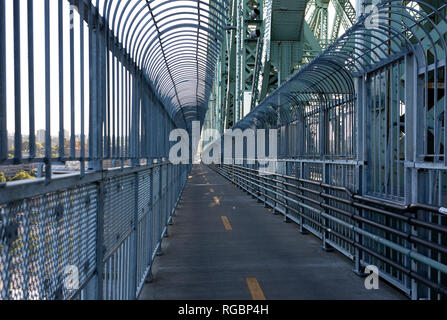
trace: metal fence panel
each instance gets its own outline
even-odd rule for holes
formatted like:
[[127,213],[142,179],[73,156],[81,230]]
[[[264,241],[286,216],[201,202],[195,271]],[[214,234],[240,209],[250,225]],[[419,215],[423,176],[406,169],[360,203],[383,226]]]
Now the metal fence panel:
[[1,276],[0,283],[2,299],[67,299],[72,297],[73,292],[68,290],[71,286],[64,285],[73,271],[78,277],[80,287],[85,285],[95,271],[96,223],[97,201],[98,197],[95,185],[87,185],[79,187],[73,187],[63,190],[1,205],[1,214],[0,221],[1,229],[0,244],[1,254],[0,269]]
[[[189,166],[175,166],[167,163],[137,169],[127,168],[122,171],[109,171],[104,174],[93,174],[89,183],[79,185],[79,180],[64,178],[58,182],[67,187],[55,192],[45,192],[51,185],[45,187],[41,190],[33,188],[34,195],[26,198],[0,204],[0,284],[1,300],[36,299],[133,299],[138,296],[149,274],[156,251],[161,247],[163,233],[174,212],[168,208],[175,208],[184,186]],[[167,171],[177,171],[179,175],[168,183]],[[103,254],[98,261],[98,251]],[[168,193],[173,193],[172,197],[168,198]],[[162,171],[164,176],[162,183]]]

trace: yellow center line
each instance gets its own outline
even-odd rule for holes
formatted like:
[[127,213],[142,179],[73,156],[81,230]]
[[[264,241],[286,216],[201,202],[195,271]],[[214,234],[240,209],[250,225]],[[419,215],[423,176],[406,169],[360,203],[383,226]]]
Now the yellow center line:
[[262,301],[267,300],[259,283],[256,278],[248,278],[246,279],[247,285],[248,287],[253,300],[256,301]]
[[224,225],[226,230],[228,231],[232,231],[233,230],[228,218],[226,216],[222,216],[222,221]]

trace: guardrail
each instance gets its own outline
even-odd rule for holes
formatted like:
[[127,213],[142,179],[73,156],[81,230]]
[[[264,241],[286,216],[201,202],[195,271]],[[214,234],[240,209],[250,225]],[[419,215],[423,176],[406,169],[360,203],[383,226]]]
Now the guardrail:
[[[317,177],[306,179],[295,176],[261,171],[253,166],[245,165],[212,165],[214,170],[274,210],[284,215],[285,221],[297,222],[302,233],[310,232],[322,240],[324,250],[336,249],[354,261],[356,273],[362,275],[363,267],[374,265],[378,266],[383,278],[409,295],[412,287],[411,280],[430,288],[442,297],[447,295],[446,279],[447,271],[447,247],[440,242],[432,240],[447,236],[447,226],[419,219],[419,212],[429,212],[440,217],[445,217],[445,209],[423,204],[415,204],[404,206],[355,194],[345,187],[338,185],[336,181],[332,184],[325,183]],[[415,230],[428,232],[432,235],[432,239],[421,237]],[[413,270],[415,264],[419,266],[423,265],[428,269],[428,273]],[[421,249],[429,250],[430,255],[423,254]],[[436,273],[443,275],[435,280]],[[338,176],[333,174],[333,178]]]
[[45,179],[7,184],[0,189],[0,300],[36,299],[41,300],[80,299],[137,299],[146,280],[151,278],[151,267],[156,255],[161,253],[161,245],[172,219],[186,181],[190,166],[163,163],[147,166],[128,168],[91,173],[80,179],[78,174],[53,179],[50,185],[45,184]]

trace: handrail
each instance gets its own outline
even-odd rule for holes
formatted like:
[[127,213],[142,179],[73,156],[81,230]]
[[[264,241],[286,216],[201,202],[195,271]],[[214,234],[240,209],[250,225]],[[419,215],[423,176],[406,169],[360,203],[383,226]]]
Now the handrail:
[[[365,224],[379,229],[416,245],[420,245],[447,255],[447,248],[433,242],[428,241],[408,232],[401,231],[369,219],[355,212],[350,212],[337,206],[328,204],[325,200],[330,200],[359,209],[369,210],[399,220],[408,224],[447,234],[447,227],[426,222],[404,214],[427,208],[434,213],[442,214],[439,208],[435,209],[431,206],[426,206],[422,204],[403,206],[394,206],[363,197],[358,197],[346,188],[318,182],[275,173],[268,173],[258,170],[237,165],[222,164],[210,166],[215,171],[247,191],[273,209],[283,213],[286,219],[292,220],[305,227],[306,220],[317,226],[327,234],[331,234],[347,242],[354,247],[370,253],[377,258],[392,265],[410,277],[426,285],[441,294],[447,294],[447,287],[441,285],[419,275],[410,269],[397,263],[357,242],[355,238],[349,238],[323,223],[289,205],[292,203],[316,213],[320,218],[325,219],[385,246],[402,254],[410,259],[417,261],[443,273],[447,274],[447,265],[433,259],[413,250],[365,230],[358,225]],[[352,220],[351,224],[326,212],[332,211]],[[343,198],[326,192],[328,190],[343,192],[348,198]],[[383,205],[382,208],[374,207],[363,204],[363,201],[378,205]],[[310,193],[321,198],[322,200],[313,199],[303,194]],[[302,219],[297,222],[288,212],[293,212]],[[321,190],[305,188],[302,184],[308,184]],[[286,187],[294,188],[302,193],[294,192]],[[290,180],[299,182],[299,185],[291,184]],[[399,213],[394,213],[387,210],[395,210]],[[288,211],[282,211],[281,207],[285,208]]]

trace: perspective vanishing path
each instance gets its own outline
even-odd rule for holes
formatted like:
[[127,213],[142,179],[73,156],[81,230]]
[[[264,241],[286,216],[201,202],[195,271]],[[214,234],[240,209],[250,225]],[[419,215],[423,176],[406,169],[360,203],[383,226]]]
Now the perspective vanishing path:
[[298,226],[292,223],[284,223],[282,216],[277,216],[215,172],[203,165],[196,165],[190,176],[174,220],[174,224],[169,230],[169,237],[163,243],[163,255],[156,260],[153,271],[155,281],[146,285],[141,296],[142,300],[176,299],[187,300],[314,299],[406,299],[397,291],[381,281],[379,290],[367,290],[364,285],[364,280],[353,273],[350,261],[337,252],[328,253],[322,250],[320,241],[312,235],[303,235],[298,232]]

